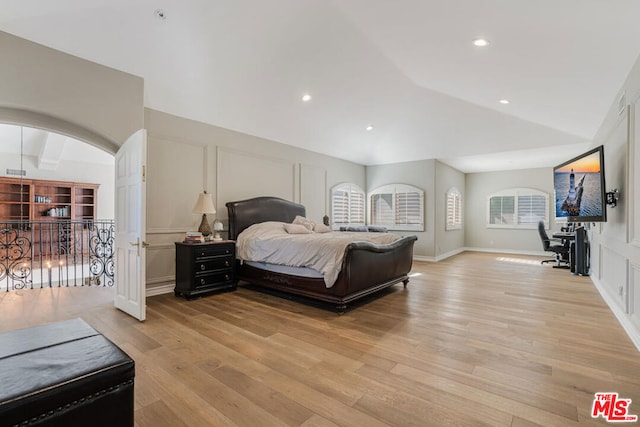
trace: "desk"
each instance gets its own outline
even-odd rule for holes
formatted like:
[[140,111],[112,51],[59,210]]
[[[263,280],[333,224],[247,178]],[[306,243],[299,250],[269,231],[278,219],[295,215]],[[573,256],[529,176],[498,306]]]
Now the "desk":
[[553,238],[560,239],[566,244],[570,244],[569,259],[570,269],[573,274],[588,276],[590,267],[589,262],[589,244],[586,231],[583,227],[579,227],[573,232],[557,232],[553,234]]
[[568,240],[570,241],[575,239],[575,232],[557,232],[552,235],[552,237],[557,239]]
[[[562,254],[562,261],[568,264],[568,268],[573,272],[575,263],[575,256],[572,243],[571,243],[575,238],[575,232],[557,232],[552,235],[552,237],[557,240],[561,240],[563,246],[569,248],[568,253]],[[567,268],[565,265],[564,268]]]

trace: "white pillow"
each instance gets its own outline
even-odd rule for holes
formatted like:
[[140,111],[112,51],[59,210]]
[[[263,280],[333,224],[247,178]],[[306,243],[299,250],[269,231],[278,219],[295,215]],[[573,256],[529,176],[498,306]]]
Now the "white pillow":
[[284,226],[285,230],[290,234],[310,234],[313,232],[302,224],[289,224],[285,223]]
[[333,231],[331,229],[331,228],[321,223],[316,223],[313,229],[313,231],[316,233],[325,233]]
[[292,224],[297,224],[302,225],[308,229],[311,232],[314,228],[315,223],[311,220],[302,216],[298,215],[297,215],[292,222]]

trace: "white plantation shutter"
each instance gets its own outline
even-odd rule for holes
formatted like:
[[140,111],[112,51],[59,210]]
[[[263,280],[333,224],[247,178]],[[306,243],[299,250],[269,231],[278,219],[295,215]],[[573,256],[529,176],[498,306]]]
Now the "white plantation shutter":
[[424,192],[417,188],[408,185],[400,184],[393,184],[381,187],[372,191],[369,196],[370,204],[369,219],[369,223],[373,225],[382,226],[392,230],[409,230],[424,231]]
[[371,200],[371,224],[375,225],[390,224],[394,223],[393,198],[393,194],[389,193],[382,194],[373,194]]
[[458,189],[454,187],[447,192],[446,197],[446,224],[445,229],[449,230],[462,229],[462,196]]
[[536,228],[539,221],[543,221],[548,224],[549,198],[548,194],[535,189],[519,188],[513,188],[488,196],[488,215],[487,226],[490,228]]
[[515,224],[515,196],[493,196],[490,200],[490,224]]
[[350,183],[342,183],[332,188],[331,198],[332,208],[332,224],[336,227],[352,225],[365,225],[365,198],[364,191],[360,189],[357,185]]
[[420,193],[416,192],[406,192],[404,193],[396,193],[395,220],[395,224],[420,224],[422,221],[422,198]]
[[544,196],[531,194],[527,195],[522,195],[518,197],[518,224],[530,224],[537,225],[540,220],[545,221],[545,213],[547,209],[546,201]]
[[341,224],[347,224],[349,221],[349,195],[348,191],[339,189],[332,192],[332,219],[334,223]]
[[360,191],[354,191],[350,193],[350,207],[349,211],[350,213],[349,217],[352,224],[363,225],[365,224],[365,196],[364,191],[357,189]]

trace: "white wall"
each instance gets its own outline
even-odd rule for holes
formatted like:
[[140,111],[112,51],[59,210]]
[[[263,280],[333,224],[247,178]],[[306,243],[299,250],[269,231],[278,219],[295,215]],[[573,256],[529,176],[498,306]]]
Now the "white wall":
[[435,196],[435,242],[434,251],[437,260],[450,255],[462,251],[465,245],[466,213],[463,211],[463,228],[455,230],[446,230],[446,211],[447,203],[446,196],[448,191],[453,187],[457,188],[462,195],[462,202],[463,210],[466,203],[466,189],[465,174],[437,160],[435,164],[436,169]]
[[143,105],[143,80],[139,77],[72,56],[14,36],[0,31],[0,45],[3,49],[0,67],[0,122],[26,125],[53,130],[102,147],[108,152],[115,153],[128,136],[143,127],[144,120]]
[[368,166],[366,170],[367,176],[367,185],[365,189],[367,193],[381,186],[394,183],[409,184],[425,191],[425,228],[424,232],[402,231],[396,233],[402,235],[416,235],[418,239],[414,246],[414,256],[418,259],[434,261],[461,251],[464,247],[464,229],[445,231],[446,211],[446,193],[450,188],[455,186],[465,196],[465,179],[463,173],[436,160],[422,160],[418,161],[383,165]]
[[619,93],[612,102],[611,107],[594,139],[594,146],[604,144],[606,189],[610,190],[616,188],[620,193],[620,199],[616,208],[607,207],[607,223],[594,226],[589,234],[591,246],[591,278],[636,345],[640,350],[640,204],[640,173],[638,169],[640,164],[640,57],[639,57]]
[[517,229],[487,228],[487,211],[488,195],[506,189],[520,187],[531,188],[542,191],[550,195],[549,204],[549,217],[552,230],[559,230],[560,226],[553,223],[553,204],[554,192],[552,167],[520,170],[479,173],[466,174],[465,234],[465,244],[469,249],[485,251],[506,251],[516,253],[529,253],[536,254],[543,253],[542,244],[537,229]]
[[307,217],[321,223],[324,214],[330,215],[329,192],[332,186],[344,182],[352,182],[365,189],[365,170],[364,166],[290,146],[152,110],[146,110],[146,126],[148,130],[147,217],[147,240],[150,244],[147,253],[147,287],[152,288],[173,284],[175,274],[175,253],[174,242],[181,241],[185,232],[198,229],[201,217],[191,212],[200,191],[206,190],[213,195],[217,214],[207,216],[211,222],[217,217],[227,226],[226,202],[267,195],[280,197],[302,203],[307,207]]
[[436,197],[435,192],[435,185],[436,173],[435,160],[423,160],[411,162],[370,166],[366,167],[366,186],[362,187],[367,193],[381,186],[394,183],[408,184],[424,190],[425,209],[424,214],[425,228],[424,232],[406,231],[393,231],[398,235],[415,235],[419,238],[414,245],[414,255],[420,258],[433,260],[435,256],[435,206]]

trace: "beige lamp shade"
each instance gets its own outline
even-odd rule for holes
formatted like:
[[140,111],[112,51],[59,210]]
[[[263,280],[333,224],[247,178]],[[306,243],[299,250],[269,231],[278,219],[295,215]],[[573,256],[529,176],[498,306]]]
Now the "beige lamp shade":
[[202,193],[200,193],[197,201],[193,208],[193,213],[202,214],[202,221],[198,230],[200,232],[205,236],[209,236],[211,233],[211,228],[206,217],[206,213],[216,213],[216,211],[211,195],[205,191]]
[[205,191],[199,194],[197,201],[193,208],[193,213],[202,214],[212,213],[216,213],[216,209],[215,209],[211,194],[210,194]]

